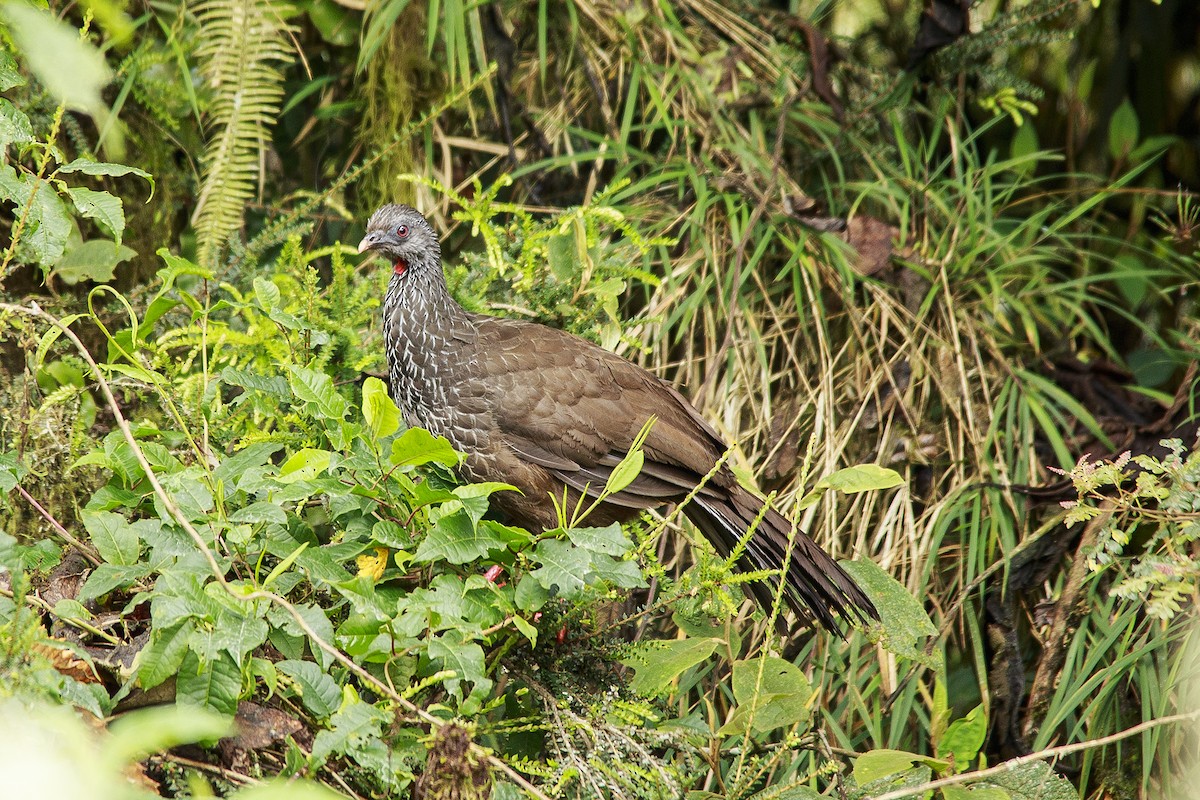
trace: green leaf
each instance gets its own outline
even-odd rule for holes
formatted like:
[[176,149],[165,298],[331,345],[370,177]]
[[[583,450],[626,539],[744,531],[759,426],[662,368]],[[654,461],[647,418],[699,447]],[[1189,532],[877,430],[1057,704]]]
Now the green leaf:
[[80,187],[69,187],[67,191],[80,215],[86,218],[95,219],[103,230],[111,236],[118,245],[121,241],[125,227],[125,218],[122,201],[118,198],[105,191],[97,191]]
[[720,730],[720,734],[745,733],[748,727],[756,734],[805,722],[810,718],[811,710],[808,705],[812,692],[812,685],[799,667],[778,657],[764,656],[759,658],[734,662],[733,668],[733,693],[738,707],[733,716]]
[[133,764],[152,754],[166,751],[183,744],[208,740],[215,740],[233,734],[231,719],[204,709],[179,705],[168,705],[135,710],[122,715],[108,726],[108,736],[100,740],[103,751],[110,764]]
[[724,643],[719,638],[702,638],[704,639],[660,640],[641,642],[630,647],[627,656],[621,659],[621,663],[634,669],[636,674],[630,683],[630,690],[647,697],[656,697],[663,694],[683,672],[710,657]]
[[447,641],[445,636],[431,640],[428,649],[429,658],[439,660],[443,668],[454,672],[456,676],[446,678],[443,682],[448,692],[461,698],[460,690],[462,681],[469,681],[477,687],[490,688],[491,682],[486,676],[486,668],[483,650],[478,643],[467,641],[452,643]]
[[411,428],[393,441],[389,460],[391,464],[403,470],[428,463],[437,463],[452,467],[457,466],[460,457],[444,437],[435,437],[423,428]]
[[84,511],[81,516],[92,542],[100,556],[110,564],[125,566],[136,564],[140,549],[140,544],[136,529],[120,515],[109,512]]
[[[123,164],[100,162],[87,158],[78,158],[58,168],[57,173],[77,173],[95,176],[103,176],[118,177],[131,174],[141,177],[148,181],[153,189],[154,183],[151,174],[141,169]],[[172,254],[163,249],[157,253],[165,259]],[[181,261],[186,261],[176,256],[170,256]],[[202,269],[193,265],[197,269]]]
[[70,248],[56,264],[53,271],[54,275],[68,285],[75,285],[84,281],[102,283],[113,280],[117,266],[138,254],[126,245],[121,245],[109,240],[98,239],[84,241]]
[[639,475],[644,465],[644,452],[639,448],[628,452],[610,474],[605,487],[604,492],[608,494],[616,494],[628,487]]
[[10,52],[6,49],[0,49],[0,92],[6,91],[14,87],[24,85],[26,81],[19,71],[16,62]]
[[341,702],[341,691],[336,682],[315,663],[307,661],[289,660],[276,663],[277,670],[291,677],[306,708],[319,719],[327,719],[337,711]]
[[1003,790],[1013,800],[1079,800],[1080,795],[1070,781],[1056,772],[1046,762],[1038,761],[1020,765],[1004,772],[973,784],[976,791],[983,789],[994,789]]
[[0,151],[12,143],[21,143],[33,141],[32,127],[27,115],[6,99],[0,97]]
[[327,373],[296,366],[289,366],[289,382],[295,396],[304,401],[308,407],[315,409],[318,415],[326,419],[339,420],[345,416],[348,409],[348,404],[335,388],[331,377]]
[[164,627],[155,626],[152,630],[149,642],[136,656],[137,677],[138,685],[143,689],[151,689],[177,674],[184,657],[188,651],[191,637],[194,632],[193,622],[188,620],[174,626]]
[[856,758],[853,769],[854,779],[861,787],[883,778],[904,773],[916,764],[922,764],[939,771],[949,768],[949,763],[910,752],[887,749],[880,749],[866,752]]
[[935,658],[925,653],[920,640],[937,634],[937,630],[920,602],[902,585],[872,562],[864,560],[838,562],[872,600],[880,614],[881,620],[871,622],[866,631],[869,638],[894,654],[913,660],[931,668],[936,668]]
[[287,484],[311,480],[315,478],[327,469],[331,463],[332,455],[330,451],[312,448],[304,448],[287,459],[282,466],[278,478],[279,482]]
[[960,770],[976,757],[984,742],[987,730],[987,721],[982,705],[978,705],[962,718],[956,720],[949,725],[938,746],[937,752],[938,758],[947,758],[953,755],[956,766]]
[[543,540],[531,552],[532,558],[543,565],[530,573],[551,595],[569,600],[579,596],[585,585],[584,579],[590,567],[591,560],[587,551],[557,540]]
[[362,411],[373,438],[377,441],[395,433],[399,429],[400,415],[399,410],[391,398],[383,381],[373,376],[367,378],[363,385],[362,402]]
[[24,216],[26,225],[21,234],[21,244],[27,248],[32,258],[43,267],[53,266],[62,256],[71,230],[72,222],[63,203],[49,184],[33,175],[17,174],[11,165],[0,163],[0,199],[7,199],[17,207],[13,217],[19,219]]
[[608,582],[620,588],[632,588],[645,587],[646,584],[640,568],[636,561],[617,559],[602,553],[592,553],[589,572],[585,579],[585,583],[591,583],[598,579]]
[[262,277],[255,277],[253,281],[253,286],[258,303],[267,311],[277,310],[281,308],[282,297],[280,289],[273,282],[266,278]]
[[202,663],[196,653],[189,650],[182,661],[176,681],[176,697],[179,703],[210,708],[219,713],[231,716],[235,714],[241,686],[241,675],[239,666],[228,654],[222,653],[210,662]]
[[836,471],[817,482],[817,488],[833,489],[849,494],[859,493],[865,491],[888,489],[903,484],[904,480],[896,471],[873,464],[860,464]]
[[78,594],[78,599],[82,602],[87,602],[101,597],[118,588],[124,588],[150,575],[153,567],[145,563],[137,563],[126,565],[119,565],[111,563],[103,563],[96,567],[88,576]]
[[998,788],[980,788],[976,786],[969,787],[963,786],[946,786],[941,790],[943,800],[1011,800],[1012,796],[1005,790]]
[[1121,160],[1128,156],[1137,144],[1139,133],[1139,123],[1137,115],[1130,101],[1126,99],[1116,110],[1110,120],[1108,130],[1108,142],[1110,155],[1117,160]]
[[482,559],[493,551],[503,549],[513,539],[500,536],[504,528],[475,524],[465,511],[461,510],[438,519],[418,548],[413,558],[413,563],[423,563],[436,560],[443,560],[453,564],[463,564]]
[[617,522],[603,528],[571,528],[566,531],[568,538],[576,545],[595,552],[615,556],[622,556],[632,548],[632,542]]
[[85,112],[97,118],[104,117],[107,108],[100,91],[112,79],[112,73],[100,51],[87,40],[81,38],[78,30],[58,19],[48,11],[17,2],[6,2],[0,8],[0,16],[9,24],[12,37],[30,69],[55,100],[70,109]]

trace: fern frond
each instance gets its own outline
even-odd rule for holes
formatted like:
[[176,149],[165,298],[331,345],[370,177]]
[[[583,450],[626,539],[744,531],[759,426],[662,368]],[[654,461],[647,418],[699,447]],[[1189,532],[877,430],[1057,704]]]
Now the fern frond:
[[274,65],[290,60],[285,19],[287,9],[275,0],[208,0],[195,7],[200,28],[197,56],[203,64],[203,75],[211,95],[206,121],[210,139],[203,159],[204,181],[192,221],[196,231],[200,264],[214,267],[224,244],[241,225],[246,203],[253,198],[262,173],[265,149],[283,97],[282,72]]

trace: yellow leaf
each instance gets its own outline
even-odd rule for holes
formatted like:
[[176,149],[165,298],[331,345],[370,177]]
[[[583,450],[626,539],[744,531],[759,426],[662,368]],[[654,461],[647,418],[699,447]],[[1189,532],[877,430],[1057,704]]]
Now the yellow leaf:
[[380,580],[386,567],[390,552],[387,547],[377,547],[374,551],[375,555],[361,554],[356,560],[358,571],[358,575],[370,577],[374,581]]

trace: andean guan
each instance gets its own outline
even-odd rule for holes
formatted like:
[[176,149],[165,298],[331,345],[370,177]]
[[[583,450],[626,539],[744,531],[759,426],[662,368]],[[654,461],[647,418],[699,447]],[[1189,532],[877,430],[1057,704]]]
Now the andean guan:
[[[384,304],[383,328],[392,394],[410,424],[444,437],[466,457],[461,470],[469,480],[506,482],[521,490],[498,492],[491,501],[515,523],[540,530],[558,524],[552,495],[573,509],[581,496],[594,500],[651,415],[656,418],[643,445],[644,466],[635,480],[592,512],[590,524],[629,520],[640,511],[683,500],[711,472],[727,448],[718,434],[676,390],[639,366],[569,333],[534,323],[467,312],[450,296],[444,277],[438,236],[428,221],[410,206],[388,203],[371,216],[358,252],[375,251],[394,265]],[[721,466],[682,510],[726,558],[761,515],[738,564],[740,569],[781,571],[787,559],[785,598],[797,614],[841,634],[838,617],[879,618],[873,603],[830,556],[779,514],[741,485],[728,467]],[[769,609],[775,593],[769,585],[756,581],[748,585],[756,600]]]

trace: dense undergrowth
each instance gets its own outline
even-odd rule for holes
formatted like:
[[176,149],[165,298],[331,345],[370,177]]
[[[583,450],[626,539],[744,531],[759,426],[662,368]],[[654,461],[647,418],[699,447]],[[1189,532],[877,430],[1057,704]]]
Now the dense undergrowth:
[[[11,0],[0,6],[0,197],[4,202],[0,357],[0,736],[58,746],[0,748],[17,767],[38,757],[96,797],[304,795],[458,797],[902,798],[1160,797],[1189,787],[1197,489],[1195,196],[1194,155],[1145,101],[1108,102],[1120,75],[1097,72],[1107,31],[1158,30],[1165,13],[1195,25],[1187,10],[1141,2],[1020,2],[977,10],[975,30],[902,72],[891,67],[920,21],[811,3],[786,14],[766,4],[535,2],[412,4],[229,2],[149,7],[137,18],[105,3],[48,14]],[[740,578],[669,511],[623,529],[564,518],[558,531],[522,531],[488,515],[487,499],[503,485],[459,485],[449,445],[403,424],[383,385],[379,308],[387,277],[348,248],[375,203],[412,199],[444,230],[451,290],[472,309],[537,319],[586,336],[674,380],[734,444],[729,462],[853,571],[883,611],[883,622],[840,639],[783,624],[742,601]],[[1046,121],[1063,106],[1071,127],[1065,137]]]

